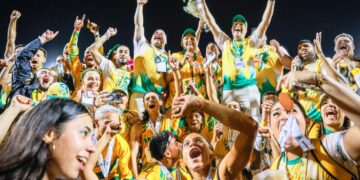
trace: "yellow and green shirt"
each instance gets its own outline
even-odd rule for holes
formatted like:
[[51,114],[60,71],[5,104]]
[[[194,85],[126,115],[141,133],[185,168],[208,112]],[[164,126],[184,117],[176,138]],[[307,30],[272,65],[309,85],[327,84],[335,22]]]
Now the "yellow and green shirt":
[[7,100],[8,96],[10,93],[12,89],[11,87],[11,83],[7,84],[2,86],[1,94],[1,98],[0,105],[2,107],[6,105]]
[[[141,154],[142,160],[142,164],[145,165],[147,163],[152,161],[152,159],[151,154],[149,149],[149,145],[152,139],[155,135],[155,128],[153,131],[150,120],[149,121],[144,124],[143,123],[142,133],[140,139],[140,145],[142,150]],[[160,128],[158,133],[165,131],[168,131],[172,133],[176,136],[177,134],[179,121],[177,119],[173,119],[169,118],[169,116],[165,114],[163,114],[160,119]]]
[[[102,173],[101,169],[98,163],[96,165],[94,169],[94,171],[100,180],[101,179],[105,179],[118,180],[123,179],[130,180],[134,179],[133,176],[132,172],[129,167],[130,156],[131,154],[130,148],[127,142],[124,138],[118,134],[113,137],[114,139],[114,147],[111,159],[110,171],[107,178],[104,177]],[[106,157],[107,149],[108,149],[108,145],[107,145],[102,152],[102,157]]]
[[[192,68],[189,62],[184,63],[185,57],[185,52],[183,51],[179,51],[181,52],[173,53],[172,56],[176,58],[177,58],[179,62],[184,64],[179,71],[181,76],[181,81],[184,94],[185,92],[186,94],[189,83],[188,85],[189,80],[194,81],[196,87],[199,91],[203,97],[206,97],[206,90],[205,83],[202,78],[204,74],[198,71],[194,68]],[[175,92],[175,85],[174,81],[170,81],[169,83],[168,81],[169,89],[169,95],[165,105],[166,110],[167,109],[171,108],[171,105],[174,98]],[[194,61],[200,64],[201,66],[203,63],[203,59],[200,52],[198,50],[194,55]]]
[[125,92],[129,92],[130,83],[132,74],[127,67],[128,66],[124,66],[120,68],[115,68],[115,65],[111,61],[104,57],[101,60],[100,65],[100,69],[104,72],[105,80],[103,86],[103,90],[108,90],[106,91],[111,92],[115,89],[119,89]]
[[282,66],[279,60],[279,56],[277,54],[275,50],[272,46],[265,45],[264,47],[256,49],[257,48],[254,49],[255,55],[255,59],[259,58],[260,62],[259,64],[255,64],[256,76],[257,85],[259,90],[261,94],[262,97],[264,93],[271,91],[271,92],[275,92],[276,91],[277,81],[278,78],[281,74],[282,70]]
[[343,132],[337,132],[325,136],[321,139],[317,139],[311,140],[315,148],[315,149],[309,151],[304,153],[303,157],[296,158],[291,160],[287,160],[284,154],[275,161],[272,165],[271,169],[277,169],[284,170],[289,178],[290,179],[353,179],[351,178],[358,179],[356,164],[347,153],[343,143]]
[[[223,90],[228,90],[239,89],[251,86],[256,85],[256,74],[253,61],[254,59],[254,51],[255,53],[254,47],[251,42],[251,35],[250,37],[237,41],[233,41],[229,40],[224,42],[223,49],[222,61],[223,83]],[[235,64],[236,57],[241,58],[244,66],[238,69]]]
[[[155,162],[150,162],[152,163],[149,163],[143,167],[141,173],[139,174],[139,178],[143,178],[151,180],[155,179],[160,180],[168,180],[168,179],[163,171],[162,171],[160,166],[159,163]],[[176,168],[168,169],[174,179],[175,180],[191,180],[192,178],[190,174],[188,172],[185,166],[179,161],[177,166]]]
[[143,36],[139,42],[134,42],[134,48],[135,52],[134,59],[134,67],[132,79],[132,92],[137,92],[145,94],[147,92],[152,91],[156,92],[160,94],[166,86],[165,77],[165,72],[158,72],[155,60],[159,59],[162,62],[166,63],[168,58],[167,53],[163,49],[159,49],[155,47],[150,46]]

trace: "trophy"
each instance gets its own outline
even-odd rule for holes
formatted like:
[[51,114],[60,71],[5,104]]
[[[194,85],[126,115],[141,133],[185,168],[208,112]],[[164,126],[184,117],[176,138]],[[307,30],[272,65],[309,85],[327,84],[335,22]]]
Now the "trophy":
[[[188,0],[187,5],[183,7],[183,8],[186,13],[190,14],[199,19],[201,19],[202,15],[202,11],[201,13],[203,6],[202,8],[202,4],[199,3],[198,0]],[[205,23],[203,29],[207,34],[210,31],[208,25],[206,24]],[[182,0],[185,2],[186,2],[186,0]]]

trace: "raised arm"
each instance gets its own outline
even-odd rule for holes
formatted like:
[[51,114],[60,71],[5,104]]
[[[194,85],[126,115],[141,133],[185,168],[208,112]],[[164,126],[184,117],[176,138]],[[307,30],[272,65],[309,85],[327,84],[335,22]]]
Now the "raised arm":
[[102,52],[101,54],[100,50],[104,43],[110,39],[110,37],[111,37],[117,34],[117,29],[115,28],[109,27],[111,28],[108,28],[107,32],[102,36],[95,42],[90,46],[91,48],[91,52],[93,53],[95,62],[99,65],[100,65],[101,60],[103,57]]
[[320,59],[323,66],[328,75],[335,80],[345,85],[347,84],[347,82],[344,76],[337,71],[331,64],[328,59],[329,58],[326,58],[322,50],[321,41],[322,37],[322,33],[320,32],[321,33],[316,33],[316,37],[314,40],[314,44],[316,53],[318,58]]
[[221,122],[226,126],[232,129],[238,130],[240,133],[235,141],[234,145],[230,151],[224,158],[221,162],[219,166],[219,171],[220,179],[233,179],[240,176],[243,169],[248,162],[252,151],[257,131],[258,126],[257,122],[247,115],[243,113],[229,108],[223,105],[199,98],[199,97],[189,95],[175,98],[172,111],[174,118],[181,117],[188,115],[192,110],[196,109],[200,111],[210,115],[217,119]]
[[144,20],[143,11],[143,7],[147,2],[149,0],[137,0],[137,6],[134,18],[135,29],[134,36],[134,42],[139,42],[142,37],[144,37]]
[[79,19],[79,18],[77,15],[74,24],[74,29],[72,35],[68,44],[68,48],[69,58],[71,69],[73,69],[73,64],[74,66],[75,62],[80,61],[78,57],[79,54],[78,41],[79,34],[84,24],[84,21],[86,16],[84,14],[82,18],[83,19]]
[[[224,41],[230,39],[220,28],[217,24],[214,17],[213,16],[209,10],[205,1],[206,0],[200,0],[200,2],[202,6],[202,13],[203,19],[209,27],[209,28],[213,35],[216,42],[218,43],[220,42],[219,39],[224,39]],[[222,46],[222,44],[217,44],[220,46]],[[223,37],[221,36],[226,35]]]
[[268,0],[266,8],[261,21],[256,30],[258,34],[257,35],[259,39],[263,39],[261,38],[265,37],[266,32],[269,26],[273,15],[275,3],[275,0]]
[[175,97],[179,96],[182,92],[182,85],[181,76],[179,71],[180,67],[179,68],[179,63],[178,59],[172,56],[171,55],[170,50],[169,53],[169,62],[171,69],[172,74],[174,79],[175,90],[175,94],[174,97]]
[[200,41],[201,33],[206,22],[204,20],[200,19],[199,22],[197,30],[196,29],[196,34],[197,46],[197,48]]
[[8,29],[7,37],[7,41],[6,46],[5,53],[4,55],[5,59],[8,59],[11,55],[15,53],[15,46],[16,34],[17,20],[21,17],[21,13],[19,11],[15,10],[13,10],[10,17],[10,21]]
[[289,54],[287,50],[282,46],[280,44],[277,40],[273,39],[270,42],[271,45],[276,49],[276,53],[278,54],[281,65],[287,69],[291,69],[291,64],[292,58]]
[[32,100],[24,96],[18,95],[13,98],[12,98],[10,106],[0,115],[0,144],[4,139],[14,121],[17,117],[20,114],[31,108],[32,102]]
[[206,67],[205,68],[206,85],[206,89],[207,93],[208,96],[210,101],[217,103],[219,103],[219,101],[217,95],[216,88],[213,82],[213,80],[212,73],[213,75],[211,64]]

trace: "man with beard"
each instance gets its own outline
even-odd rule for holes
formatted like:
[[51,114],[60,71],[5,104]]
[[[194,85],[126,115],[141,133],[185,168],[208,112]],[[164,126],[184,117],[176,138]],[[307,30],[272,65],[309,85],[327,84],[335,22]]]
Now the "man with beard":
[[82,72],[86,69],[95,69],[97,68],[97,64],[95,62],[93,57],[88,48],[85,50],[83,59],[84,63],[85,64],[81,63],[79,56],[79,50],[77,45],[78,41],[79,34],[84,24],[85,16],[84,14],[81,20],[77,16],[74,23],[74,30],[70,39],[68,47],[68,53],[69,63],[71,71],[72,77],[73,75],[74,81],[75,89],[72,95],[72,98],[76,97],[77,93],[77,92],[81,87],[82,85],[81,80],[81,76]]
[[251,115],[255,119],[259,120],[260,114],[259,110],[260,102],[260,94],[257,86],[255,69],[254,65],[255,55],[255,50],[259,44],[265,37],[266,32],[270,24],[274,10],[275,0],[268,0],[266,8],[263,15],[262,20],[252,35],[245,39],[246,32],[247,34],[248,25],[245,17],[239,14],[233,17],[231,30],[232,34],[232,38],[225,34],[223,30],[221,30],[208,8],[204,0],[200,0],[200,4],[203,6],[202,11],[203,17],[212,33],[217,44],[222,51],[223,93],[222,99],[223,103],[227,103],[231,101],[236,101],[240,103],[242,107],[246,107],[246,113]]
[[143,98],[146,92],[153,91],[161,95],[166,87],[165,76],[166,70],[167,72],[166,64],[168,60],[168,56],[164,48],[167,42],[167,37],[164,31],[160,29],[155,30],[152,36],[150,44],[145,37],[143,10],[144,5],[146,4],[148,0],[137,0],[137,8],[135,14],[134,21],[135,25],[134,40],[134,69],[132,79],[132,89],[129,107],[131,111],[132,110],[136,111],[140,114],[144,111]]
[[26,45],[18,54],[15,61],[15,64],[12,76],[12,90],[9,95],[8,103],[15,94],[20,94],[33,99],[34,103],[42,99],[44,94],[47,90],[53,81],[53,77],[48,69],[43,69],[42,66],[46,59],[46,50],[40,47],[44,44],[50,41],[56,37],[58,33],[48,30],[41,35],[40,37]]
[[131,69],[127,64],[130,58],[130,53],[129,48],[123,45],[115,45],[110,51],[107,58],[102,55],[99,50],[108,39],[116,34],[117,30],[113,28],[109,28],[105,34],[99,38],[96,42],[91,45],[91,52],[93,53],[95,62],[98,65],[105,76],[105,80],[103,86],[103,90],[111,92],[115,89],[119,89],[127,93],[128,95],[128,91],[131,78]]
[[183,180],[192,179],[192,178],[183,164],[182,161],[178,161],[181,159],[181,150],[182,144],[177,141],[173,134],[170,133],[166,131],[161,133],[154,136],[150,143],[150,151],[153,158],[158,161],[152,163],[148,166],[144,167],[142,171],[139,176],[140,179],[144,178],[145,179],[152,179],[171,180],[169,179],[176,180]]

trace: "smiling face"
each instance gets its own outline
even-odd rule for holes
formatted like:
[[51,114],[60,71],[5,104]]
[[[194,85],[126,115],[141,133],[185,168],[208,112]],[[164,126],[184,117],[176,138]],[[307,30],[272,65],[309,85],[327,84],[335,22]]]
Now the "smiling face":
[[181,46],[184,47],[182,48],[190,52],[194,52],[196,48],[197,42],[196,43],[196,38],[191,34],[187,34],[182,38],[181,42]]
[[212,43],[209,43],[206,47],[206,57],[208,58],[211,53],[215,53],[216,57],[218,57],[220,53],[219,49],[217,47],[214,43],[210,42]]
[[153,112],[158,112],[160,109],[161,104],[162,106],[162,102],[157,94],[153,92],[151,92],[147,93],[144,97],[144,106],[146,111],[150,113]]
[[213,151],[210,147],[211,145],[207,142],[206,142],[205,138],[200,135],[201,134],[194,133],[190,133],[190,134],[186,136],[183,142],[182,155],[184,163],[189,169],[194,171],[198,171],[207,167],[211,165],[211,162],[213,158]]
[[352,58],[354,54],[354,44],[349,37],[345,36],[341,36],[337,38],[335,44],[335,52],[338,54],[340,54],[345,57]]
[[52,145],[49,145],[51,159],[47,170],[53,174],[58,178],[71,179],[76,179],[79,175],[80,171],[82,171],[90,155],[90,153],[94,152],[95,148],[91,140],[92,125],[92,121],[91,117],[87,114],[80,114],[70,121],[64,125],[63,131],[59,136],[53,143],[55,149],[52,148]]
[[344,120],[345,116],[342,110],[329,98],[325,97],[326,98],[322,100],[321,105],[321,114],[324,125],[326,127],[332,130],[340,130],[342,127],[344,123]]
[[242,20],[237,20],[239,21],[234,22],[231,29],[234,41],[235,40],[239,40],[244,38],[247,32],[247,24],[241,21]]
[[185,121],[186,121],[187,126],[191,132],[199,132],[201,130],[201,126],[203,123],[203,117],[199,112],[195,111],[193,111],[190,115],[186,117]]
[[100,86],[101,81],[100,74],[98,72],[94,71],[90,71],[86,72],[86,73],[83,78],[83,83],[85,87],[86,90],[94,91],[98,91]]
[[316,54],[315,53],[314,46],[312,44],[308,43],[302,43],[298,45],[298,54],[301,60],[304,62],[310,61],[314,59]]
[[45,53],[41,50],[38,50],[36,54],[31,58],[30,62],[30,66],[34,72],[34,70],[38,70],[42,68],[43,67],[43,63],[47,62],[46,61]]
[[130,59],[131,58],[130,55],[130,51],[128,47],[123,45],[121,46],[115,51],[114,52],[112,56],[113,60],[117,66],[119,66],[126,65]]
[[151,40],[151,44],[156,47],[160,48],[164,48],[167,43],[167,37],[164,31],[160,29],[156,30],[152,36]]
[[39,84],[39,86],[43,89],[48,89],[53,82],[54,82],[54,78],[51,74],[51,72],[47,69],[40,69],[36,74],[38,78]]

